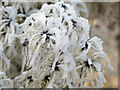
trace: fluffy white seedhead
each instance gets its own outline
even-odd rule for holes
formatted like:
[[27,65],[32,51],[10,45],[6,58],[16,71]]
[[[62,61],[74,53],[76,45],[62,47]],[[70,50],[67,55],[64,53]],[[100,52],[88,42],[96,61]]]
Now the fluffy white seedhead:
[[33,14],[28,17],[23,24],[20,25],[22,34],[19,35],[20,40],[23,45],[23,49],[22,53],[24,57],[22,67],[22,74],[14,79],[15,87],[20,87],[31,88],[35,87],[44,88],[48,87],[50,88],[55,87],[53,88],[58,88],[62,87],[63,88],[67,87],[71,88],[76,87],[82,87],[80,88],[87,87],[103,87],[106,81],[104,77],[104,74],[103,59],[108,62],[106,63],[111,67],[108,59],[103,51],[102,42],[99,38],[95,37],[94,37],[90,39],[89,34],[90,26],[88,20],[82,17],[78,17],[72,5],[61,2],[57,2],[59,3],[49,5],[45,4],[42,7],[39,12]]
[[10,65],[10,59],[9,61],[3,52],[3,46],[1,40],[0,42],[0,63],[1,67],[0,65],[0,71],[6,71],[6,69],[9,69]]
[[[80,16],[88,17],[88,11],[86,6],[84,2],[76,3],[70,2],[73,0],[68,0],[69,4],[61,2],[50,4],[50,3],[42,5],[42,2],[31,2],[25,3],[21,2],[10,2],[7,1],[0,9],[0,66],[0,88],[16,87],[23,88],[63,88],[67,87],[72,88],[77,87],[84,88],[88,87],[101,88],[103,87],[106,81],[104,75],[104,67],[103,60],[105,60],[109,67],[109,68],[113,69],[107,57],[107,56],[103,50],[102,43],[101,39],[97,37],[90,38],[89,36],[90,26],[88,20]],[[7,59],[8,56],[12,61],[15,56],[21,55],[21,48],[22,48],[22,55],[24,55],[20,59],[23,59],[21,74],[17,77],[12,80],[8,78],[5,72],[9,69],[10,65],[10,60]],[[18,39],[20,39],[20,43],[18,44]],[[21,43],[24,46],[21,47]],[[16,41],[16,37],[18,38]],[[19,62],[19,58],[17,61]],[[44,1],[50,1],[46,0]],[[53,0],[56,1],[58,0]]]
[[7,78],[6,74],[4,73],[8,68],[9,70],[10,64],[10,59],[9,61],[3,52],[3,46],[1,40],[0,42],[0,89],[5,88],[12,88],[13,87],[13,83],[11,79]]
[[5,73],[0,71],[0,89],[5,88],[13,88],[13,81],[11,79],[7,78],[6,74]]
[[2,15],[2,20],[0,24],[0,33],[1,31],[0,36],[1,37],[0,40],[2,40],[4,46],[7,45],[11,46],[11,44],[13,41],[14,40],[9,38],[12,36],[10,35],[15,34],[16,30],[15,32],[15,28],[18,28],[16,27],[17,23],[15,22],[16,14],[16,9],[15,11],[14,7],[2,7],[1,9],[0,7],[1,17]]

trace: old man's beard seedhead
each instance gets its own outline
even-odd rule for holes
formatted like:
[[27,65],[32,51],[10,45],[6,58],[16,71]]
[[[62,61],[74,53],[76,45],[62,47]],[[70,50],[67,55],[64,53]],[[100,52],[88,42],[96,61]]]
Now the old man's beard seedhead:
[[86,87],[91,87],[96,88],[103,87],[105,82],[106,82],[104,75],[104,69],[103,58],[111,69],[113,69],[112,68],[108,59],[106,55],[103,50],[102,43],[101,39],[97,37],[90,38],[89,36],[90,26],[87,19],[80,17],[77,16],[75,11],[72,5],[61,2],[59,2],[55,4],[49,4],[51,5],[44,4],[40,10],[36,13],[31,14],[25,21],[25,22],[20,25],[20,34],[15,36],[20,39],[22,44],[23,44],[22,49],[23,60],[21,73],[17,78],[13,79],[14,87],[20,87],[31,88],[35,87],[44,88],[60,88],[70,87],[68,88],[79,87],[81,88]]

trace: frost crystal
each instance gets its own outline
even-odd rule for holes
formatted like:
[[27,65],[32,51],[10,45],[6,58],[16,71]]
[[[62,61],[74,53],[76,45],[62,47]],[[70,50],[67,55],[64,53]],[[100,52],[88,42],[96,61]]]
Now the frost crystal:
[[[13,79],[8,79],[6,75],[5,76],[1,69],[0,75],[4,76],[2,80],[0,80],[0,85],[3,87],[12,87],[35,88],[66,88],[64,87],[72,88],[77,87],[84,88],[89,87],[96,88],[102,88],[106,81],[104,75],[104,69],[103,58],[111,69],[112,68],[106,54],[103,50],[102,43],[101,39],[97,37],[90,38],[89,36],[90,26],[88,20],[80,16],[75,12],[74,8],[71,4],[60,2],[53,4],[46,4],[42,5],[41,10],[35,9],[35,3],[30,3],[30,5],[26,4],[20,3],[18,4],[13,2],[13,6],[6,7],[2,7],[0,11],[4,14],[3,18],[4,18],[0,24],[0,38],[1,42],[0,43],[0,56],[1,54],[0,60],[3,59],[9,68],[10,63],[6,56],[8,53],[3,54],[6,47],[10,47],[9,53],[13,49],[17,56],[21,52],[17,52],[15,47],[17,44],[15,43],[16,38],[20,40],[21,44],[19,45],[22,49],[22,53],[23,59],[22,65],[21,74]],[[5,15],[6,11],[9,17],[7,20]],[[24,22],[23,17],[27,17]],[[5,32],[6,33],[3,37],[2,34]],[[34,9],[29,6],[33,5]],[[22,9],[22,4],[25,9]],[[11,59],[15,56],[11,56],[10,59]],[[9,14],[13,12],[15,14]],[[6,24],[10,24],[7,27]],[[84,7],[86,6],[82,3]],[[4,82],[5,79],[7,83]],[[19,12],[15,11],[18,10]]]

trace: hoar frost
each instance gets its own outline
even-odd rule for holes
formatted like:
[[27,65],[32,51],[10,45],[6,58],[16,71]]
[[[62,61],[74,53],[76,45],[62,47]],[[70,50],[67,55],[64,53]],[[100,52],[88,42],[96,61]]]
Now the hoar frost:
[[[12,40],[14,40],[15,37],[19,38],[22,44],[22,50],[23,60],[21,74],[11,81],[12,80],[8,81],[11,82],[13,86],[14,87],[33,88],[37,87],[42,88],[66,88],[64,87],[72,88],[77,87],[84,88],[88,87],[97,88],[101,88],[103,87],[106,80],[104,76],[104,68],[103,59],[105,60],[108,65],[108,67],[112,69],[112,68],[108,59],[107,56],[103,50],[102,43],[101,39],[97,37],[90,38],[89,36],[90,26],[88,20],[82,17],[77,16],[73,6],[69,4],[61,2],[56,3],[48,5],[44,4],[40,10],[35,13],[32,14],[26,18],[25,22],[20,24],[19,26],[20,30],[19,29],[20,33],[15,32],[13,28],[9,37],[12,37],[9,39],[8,37],[8,42]],[[9,60],[5,59],[6,60],[5,62],[9,64]],[[14,23],[15,26],[19,25],[16,23]],[[0,51],[0,54],[3,55],[2,51]],[[11,42],[7,44],[9,44],[9,46],[11,46]],[[3,50],[2,49],[0,46],[0,50]],[[0,74],[3,74],[2,71]],[[2,44],[1,41],[0,44]],[[10,79],[5,79],[8,80]]]

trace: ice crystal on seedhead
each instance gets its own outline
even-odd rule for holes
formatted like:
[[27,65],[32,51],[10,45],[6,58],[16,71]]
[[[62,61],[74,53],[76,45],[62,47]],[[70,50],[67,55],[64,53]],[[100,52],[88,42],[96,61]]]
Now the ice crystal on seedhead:
[[[0,35],[4,33],[4,30],[7,34],[3,35],[0,44],[0,56],[1,54],[0,60],[3,59],[8,67],[10,66],[10,63],[4,53],[5,46],[14,47],[12,48],[14,51],[15,40],[16,36],[19,39],[22,44],[22,51],[23,59],[21,73],[20,75],[16,77],[12,80],[8,79],[4,72],[1,69],[0,74],[5,78],[0,80],[0,85],[3,87],[14,87],[33,88],[37,87],[38,88],[64,88],[66,87],[71,88],[78,87],[82,88],[89,87],[96,88],[101,88],[103,87],[105,82],[106,82],[104,75],[104,67],[103,60],[105,60],[108,66],[112,69],[112,68],[108,59],[107,56],[103,50],[102,43],[101,39],[97,37],[90,38],[89,36],[90,26],[88,20],[82,17],[78,17],[79,15],[78,13],[79,9],[76,14],[73,6],[77,4],[69,4],[61,2],[57,2],[59,3],[51,4],[43,4],[40,10],[28,7],[28,3],[23,5],[23,3],[17,4],[18,3],[13,3],[13,7],[2,7],[1,11],[4,12],[4,19],[0,25],[1,25],[0,30],[1,31]],[[5,15],[6,11],[9,16],[8,20]],[[3,83],[5,79],[10,84]],[[22,9],[21,5],[26,6]],[[27,18],[24,22],[23,17]],[[35,8],[34,3],[29,4],[34,6]],[[10,12],[15,14],[11,15],[10,16]],[[9,23],[9,28],[6,24],[8,25]],[[17,10],[18,12],[15,11]]]

